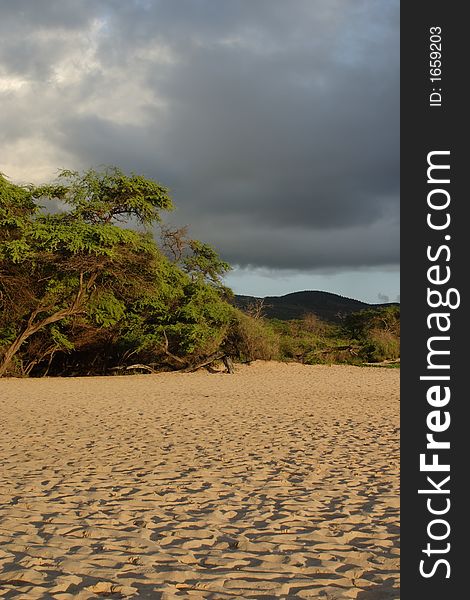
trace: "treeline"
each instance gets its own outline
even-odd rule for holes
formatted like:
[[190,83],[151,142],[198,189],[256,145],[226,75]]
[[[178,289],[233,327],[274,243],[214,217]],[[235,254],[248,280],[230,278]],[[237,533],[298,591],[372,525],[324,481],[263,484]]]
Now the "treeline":
[[[26,376],[106,374],[128,370],[191,370],[228,357],[240,361],[260,359],[289,359],[307,362],[328,362],[328,347],[350,346],[355,339],[362,348],[369,344],[368,356],[373,360],[396,353],[396,317],[374,315],[351,317],[341,332],[319,322],[310,330],[303,325],[268,322],[259,311],[243,313],[231,304],[232,291],[223,285],[223,277],[230,268],[209,245],[189,238],[186,228],[172,230],[161,222],[161,212],[171,210],[173,206],[168,190],[160,184],[136,174],[127,175],[115,167],[100,171],[62,171],[55,183],[41,186],[16,186],[0,175],[0,375]],[[156,237],[151,234],[157,224],[160,234]],[[363,360],[366,355],[361,349],[358,360]],[[348,340],[340,339],[347,332]]]

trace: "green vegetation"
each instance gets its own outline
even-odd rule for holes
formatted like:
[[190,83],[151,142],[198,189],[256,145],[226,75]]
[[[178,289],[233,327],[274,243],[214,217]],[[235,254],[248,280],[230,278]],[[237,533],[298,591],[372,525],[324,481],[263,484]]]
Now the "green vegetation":
[[301,319],[287,321],[271,320],[270,325],[279,336],[280,358],[284,360],[294,360],[308,364],[324,364],[343,363],[360,365],[367,362],[376,363],[384,361],[394,361],[399,359],[399,309],[396,305],[355,312],[343,318],[340,324],[323,322],[313,314],[307,314]]
[[[232,292],[222,284],[223,276],[230,268],[208,244],[188,238],[186,228],[172,229],[161,223],[161,212],[173,209],[168,190],[160,184],[135,174],[127,175],[115,167],[101,171],[62,171],[55,183],[41,186],[16,186],[0,175],[0,375],[32,376],[98,374],[122,371],[143,364],[147,370],[176,369],[190,370],[227,356],[245,362],[257,359],[298,360],[306,363],[378,361],[398,357],[399,315],[397,308],[368,311],[347,317],[340,326],[323,323],[311,314],[300,321],[268,321],[262,315],[262,306],[251,307],[243,313],[231,304]],[[156,241],[150,232],[150,226],[160,223],[160,236]],[[47,211],[40,205],[52,202],[56,209]]]
[[360,355],[363,360],[370,362],[379,362],[387,360],[397,360],[400,355],[400,311],[398,306],[390,306],[378,309],[362,311],[348,315],[344,321],[343,329],[350,338],[356,340],[360,345]]

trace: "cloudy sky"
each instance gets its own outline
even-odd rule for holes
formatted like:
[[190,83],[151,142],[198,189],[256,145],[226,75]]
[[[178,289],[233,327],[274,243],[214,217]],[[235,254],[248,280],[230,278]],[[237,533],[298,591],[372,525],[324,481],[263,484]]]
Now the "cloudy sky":
[[170,216],[171,223],[190,226],[191,236],[212,243],[235,268],[227,281],[239,294],[274,295],[305,289],[322,289],[373,302],[396,299],[398,293],[399,223],[399,0],[114,0],[17,0],[0,4],[0,170],[17,183],[52,180],[59,168],[81,168],[110,164],[147,175],[170,187],[177,210]]

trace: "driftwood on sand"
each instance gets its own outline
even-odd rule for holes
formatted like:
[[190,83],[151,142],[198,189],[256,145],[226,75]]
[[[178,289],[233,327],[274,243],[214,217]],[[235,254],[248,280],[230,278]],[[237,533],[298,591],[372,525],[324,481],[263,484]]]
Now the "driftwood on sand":
[[[235,373],[234,363],[230,356],[222,353],[215,353],[199,362],[184,366],[183,368],[173,369],[176,371],[185,373],[194,372],[202,368],[210,367],[214,362],[222,360],[224,364],[227,373],[231,374]],[[159,373],[154,367],[158,365],[148,365],[139,363],[127,366],[122,366],[112,367],[110,371],[123,371],[142,370],[154,374]]]

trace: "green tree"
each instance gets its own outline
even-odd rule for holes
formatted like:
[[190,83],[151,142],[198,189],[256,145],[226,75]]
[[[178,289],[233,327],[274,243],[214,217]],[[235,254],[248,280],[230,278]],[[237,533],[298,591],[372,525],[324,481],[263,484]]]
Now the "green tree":
[[343,326],[343,331],[351,338],[360,342],[362,347],[360,353],[361,357],[367,361],[378,362],[389,359],[397,359],[400,355],[400,308],[395,305],[374,308],[350,314],[344,319]]
[[[227,355],[244,360],[276,357],[277,339],[261,320],[254,321],[229,304],[234,293],[223,285],[223,276],[230,268],[210,245],[188,238],[187,228],[172,229],[162,225],[158,242],[151,236],[150,227],[160,220],[160,211],[172,209],[172,203],[166,188],[139,175],[127,175],[114,167],[101,171],[89,170],[83,173],[63,170],[55,183],[39,186],[15,186],[0,175],[0,374],[69,374],[106,373],[112,367],[124,368],[140,362],[157,368],[190,369]],[[46,211],[39,204],[56,202],[56,212]]]
[[[0,377],[9,370],[15,356],[26,342],[37,333],[76,316],[90,314],[103,325],[111,324],[123,316],[127,300],[154,286],[155,266],[165,260],[149,234],[118,226],[118,222],[128,222],[131,218],[145,227],[159,220],[161,210],[169,210],[173,207],[167,189],[155,182],[136,174],[126,175],[118,168],[109,168],[101,172],[90,170],[82,174],[72,171],[61,171],[57,182],[51,185],[22,187],[13,185],[0,175],[0,300],[1,304],[0,333],[3,352],[0,361]],[[45,214],[38,209],[37,203],[47,199],[64,202],[66,210],[56,214]],[[58,343],[66,344],[58,330],[52,329]]]

